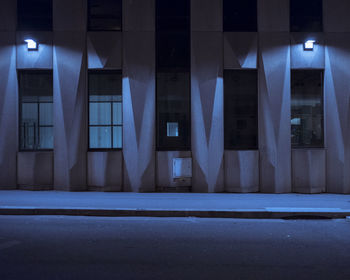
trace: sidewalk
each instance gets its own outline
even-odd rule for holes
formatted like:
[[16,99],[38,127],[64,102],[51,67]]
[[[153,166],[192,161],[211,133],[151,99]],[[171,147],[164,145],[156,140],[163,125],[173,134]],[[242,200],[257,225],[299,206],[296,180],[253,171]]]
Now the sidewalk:
[[250,218],[286,218],[301,217],[310,218],[314,217],[343,218],[350,215],[350,195],[326,194],[262,194],[258,193],[242,194],[216,193],[139,193],[83,192],[36,191],[10,190],[12,191],[0,191],[0,215],[65,215],[98,216],[138,216],[161,217],[184,217],[193,216],[197,217]]

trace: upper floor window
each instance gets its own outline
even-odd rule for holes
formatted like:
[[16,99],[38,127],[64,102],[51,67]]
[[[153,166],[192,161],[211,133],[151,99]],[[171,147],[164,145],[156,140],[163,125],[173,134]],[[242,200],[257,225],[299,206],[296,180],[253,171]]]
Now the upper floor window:
[[323,22],[322,18],[323,15],[322,0],[290,0],[290,32],[321,32],[323,29]]
[[230,32],[253,32],[257,31],[257,0],[223,0],[223,31]]
[[156,27],[157,31],[188,31],[190,24],[190,0],[178,0],[174,1],[162,0],[156,0]]
[[89,79],[88,83],[89,87],[89,149],[122,149],[122,73],[118,70],[93,70],[89,72]]
[[291,139],[292,147],[296,148],[299,147],[323,147],[324,143],[323,128],[323,70],[292,70],[291,75]]
[[224,70],[224,137],[225,149],[258,149],[258,97],[257,74],[257,70]]
[[52,0],[17,0],[17,30],[52,30]]
[[120,31],[122,28],[122,0],[88,0],[88,29],[91,31],[104,31],[102,30]]
[[19,72],[19,86],[20,104],[19,108],[20,116],[20,121],[19,125],[20,129],[20,150],[53,149],[53,100],[52,77],[52,71],[42,70],[23,70]]

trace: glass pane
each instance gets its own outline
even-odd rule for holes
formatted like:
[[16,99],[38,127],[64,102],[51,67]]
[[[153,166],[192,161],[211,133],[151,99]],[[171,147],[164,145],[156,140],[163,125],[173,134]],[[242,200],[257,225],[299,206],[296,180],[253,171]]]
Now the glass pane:
[[291,141],[293,147],[323,147],[323,74],[322,70],[293,70],[291,82],[292,86],[291,111]]
[[89,9],[88,24],[89,30],[121,30],[122,26],[122,0],[89,0]]
[[122,127],[120,126],[115,127],[117,126],[113,127],[113,148],[122,148]]
[[257,78],[257,74],[256,70],[224,70],[224,127],[225,149],[257,149],[258,143],[258,105]]
[[111,127],[90,127],[89,131],[90,133],[89,139],[90,141],[90,148],[111,148]]
[[39,143],[38,148],[43,149],[53,149],[53,127],[40,127],[39,134]]
[[[190,77],[188,72],[157,72],[157,131],[158,129],[157,138],[157,147],[160,149],[189,149],[190,145]],[[177,123],[178,127],[178,137],[168,137],[168,123]]]
[[38,104],[36,103],[22,103],[21,119],[21,123],[24,124],[33,124],[33,123],[37,124],[38,120]]
[[179,136],[178,131],[178,123],[176,122],[167,122],[167,136],[170,137],[177,137]]
[[257,0],[248,0],[240,1],[224,0],[223,5],[223,31],[229,31],[233,32],[234,31],[238,32],[247,31],[257,31]]
[[21,135],[20,137],[21,141],[20,145],[21,149],[36,149],[35,142],[37,138],[37,126],[33,123],[25,123],[21,125],[20,129]]
[[117,102],[119,103],[114,102],[113,105],[113,124],[116,125],[122,125],[122,103]]
[[90,125],[110,125],[111,123],[111,103],[107,102],[109,103],[90,103],[89,106],[89,121]]
[[53,104],[51,103],[40,103],[39,106],[39,110],[40,114],[39,119],[40,117],[40,125],[53,125]]

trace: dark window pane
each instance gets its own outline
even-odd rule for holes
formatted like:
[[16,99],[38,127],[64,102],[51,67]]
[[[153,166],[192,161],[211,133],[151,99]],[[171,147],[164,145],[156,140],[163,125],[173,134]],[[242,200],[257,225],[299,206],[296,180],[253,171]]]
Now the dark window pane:
[[164,0],[156,0],[156,27],[157,31],[163,30],[164,31],[180,31],[189,30],[190,24],[190,0],[178,0],[174,1]]
[[51,71],[30,70],[19,71],[20,112],[20,149],[32,150],[39,149],[53,149],[53,104],[52,75]]
[[122,29],[122,0],[89,0],[88,13],[88,30],[115,30],[117,31]]
[[232,32],[240,32],[245,31],[252,32],[257,31],[257,0],[223,0],[223,31]]
[[291,85],[291,137],[292,147],[323,147],[323,99],[323,70],[292,70]]
[[290,31],[295,32],[321,32],[323,29],[322,17],[323,13],[322,4],[322,0],[290,0]]
[[258,145],[258,105],[257,82],[257,70],[224,70],[224,133],[225,149],[257,149]]
[[89,72],[89,82],[88,80],[89,88],[89,148],[94,149],[103,149],[122,148],[122,71],[112,70],[94,70]]
[[157,32],[157,36],[156,40],[157,44],[157,66],[158,70],[166,68],[180,68],[189,69],[190,65],[190,32]]
[[189,72],[158,72],[157,75],[157,131],[157,145],[158,149],[169,150],[182,150],[190,148],[190,77]]
[[52,0],[17,0],[17,30],[52,30]]

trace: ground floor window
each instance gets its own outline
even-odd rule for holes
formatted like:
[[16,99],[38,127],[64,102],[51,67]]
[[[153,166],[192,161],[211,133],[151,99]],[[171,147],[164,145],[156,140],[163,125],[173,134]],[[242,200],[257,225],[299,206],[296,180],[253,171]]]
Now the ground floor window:
[[53,149],[53,99],[52,76],[52,71],[45,70],[23,70],[18,72],[19,84],[19,102],[20,100],[19,111],[20,115],[19,120],[20,150]]
[[324,147],[323,122],[323,70],[291,70],[291,137],[292,147]]
[[97,70],[95,71],[89,71],[89,83],[88,81],[89,89],[89,149],[122,149],[122,75],[121,71],[113,70]]
[[190,149],[190,125],[191,121],[190,116],[190,73],[187,71],[176,71],[172,69],[168,71],[163,70],[157,72],[157,146],[158,150],[186,150]]

